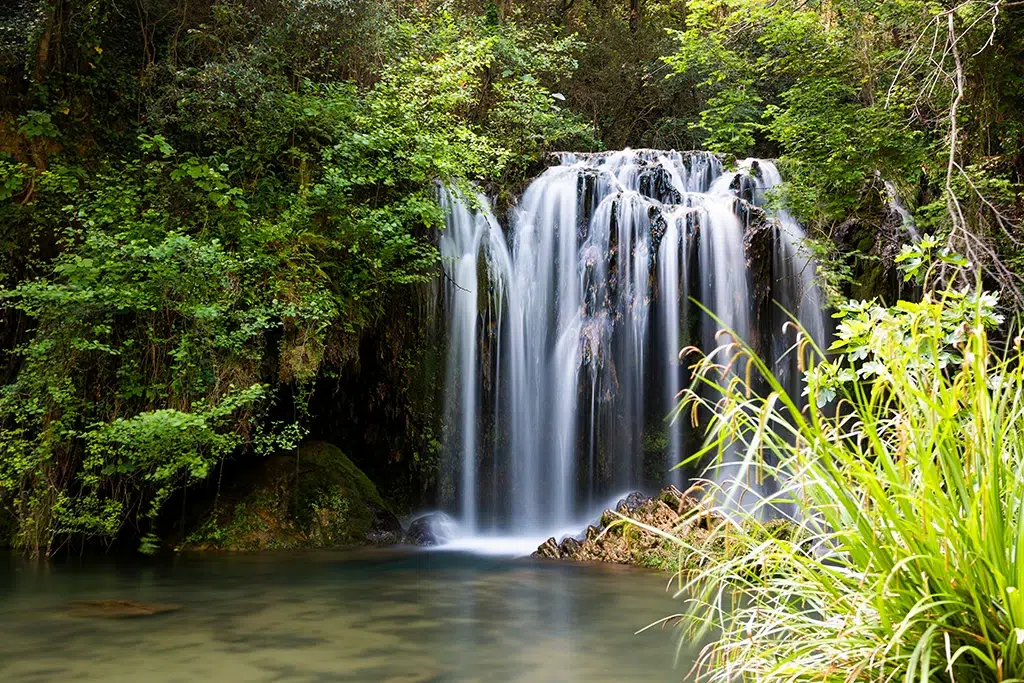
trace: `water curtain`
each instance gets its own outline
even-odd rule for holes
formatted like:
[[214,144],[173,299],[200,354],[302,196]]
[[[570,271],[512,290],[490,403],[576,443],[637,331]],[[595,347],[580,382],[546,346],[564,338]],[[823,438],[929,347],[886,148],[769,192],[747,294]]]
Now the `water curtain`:
[[[470,532],[532,533],[560,527],[616,492],[673,483],[683,485],[690,474],[676,467],[700,438],[683,420],[667,420],[690,377],[680,349],[691,344],[708,352],[730,341],[691,298],[712,310],[720,322],[774,361],[777,373],[799,394],[792,334],[782,334],[787,311],[796,316],[818,343],[824,342],[826,314],[799,223],[785,211],[773,208],[772,191],[782,181],[772,161],[750,159],[729,165],[721,156],[705,152],[627,150],[600,154],[565,154],[530,184],[501,226],[485,196],[467,198],[443,191],[448,226],[441,236],[448,338],[441,493],[445,503]],[[741,372],[724,349],[721,363]]]

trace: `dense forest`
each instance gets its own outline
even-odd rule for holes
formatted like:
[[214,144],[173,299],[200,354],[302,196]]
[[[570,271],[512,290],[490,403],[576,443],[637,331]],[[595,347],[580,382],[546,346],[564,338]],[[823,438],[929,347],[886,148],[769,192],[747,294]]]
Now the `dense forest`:
[[189,490],[208,495],[260,457],[294,449],[308,435],[338,442],[397,508],[413,506],[436,488],[439,448],[437,329],[428,322],[438,297],[439,184],[482,187],[505,206],[544,164],[546,153],[642,147],[693,149],[777,159],[787,182],[775,200],[807,225],[821,280],[831,297],[895,301],[902,283],[900,219],[892,207],[905,207],[926,244],[949,262],[921,284],[927,289],[982,281],[1001,292],[1004,313],[1024,308],[1024,3],[831,0],[464,0],[13,0],[0,11],[0,494],[5,538],[32,553],[124,542],[154,549],[182,529],[177,517]]

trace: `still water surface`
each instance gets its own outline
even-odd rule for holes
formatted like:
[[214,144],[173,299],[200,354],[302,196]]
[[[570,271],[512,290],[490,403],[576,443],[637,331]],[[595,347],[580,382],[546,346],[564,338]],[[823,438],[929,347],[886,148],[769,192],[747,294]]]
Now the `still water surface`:
[[[341,551],[303,554],[204,555],[125,565],[108,560],[39,565],[0,555],[0,680],[32,683],[64,681],[220,683],[277,681],[285,683],[400,682],[664,682],[682,680],[692,658],[685,650],[675,666],[678,631],[655,629],[633,636],[636,630],[680,608],[666,591],[667,576],[633,569],[520,560],[438,551]],[[179,611],[125,620],[72,616],[67,611],[68,600],[135,600],[179,605]]]

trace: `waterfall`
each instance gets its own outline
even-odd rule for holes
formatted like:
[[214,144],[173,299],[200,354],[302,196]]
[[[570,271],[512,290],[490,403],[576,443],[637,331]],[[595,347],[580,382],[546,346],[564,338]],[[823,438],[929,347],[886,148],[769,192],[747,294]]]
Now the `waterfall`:
[[[501,227],[483,196],[464,201],[448,192],[441,193],[447,226],[441,237],[448,339],[441,495],[469,532],[529,534],[561,528],[615,493],[686,481],[688,475],[677,467],[700,437],[678,420],[667,420],[690,378],[680,348],[693,344],[708,352],[727,341],[714,321],[689,302],[692,296],[741,339],[770,336],[773,359],[789,385],[800,380],[782,334],[783,314],[756,315],[750,264],[753,258],[770,277],[770,294],[798,318],[815,341],[825,342],[824,302],[813,279],[814,265],[803,246],[804,231],[787,212],[774,209],[768,198],[781,179],[771,161],[745,160],[729,170],[718,154],[626,150],[599,154],[565,154],[530,184]],[[767,236],[770,255],[757,257],[749,242]]]
[[790,314],[797,319],[805,332],[819,349],[825,350],[827,319],[824,296],[815,280],[815,265],[805,245],[807,236],[803,228],[793,216],[783,209],[772,208],[769,194],[781,186],[782,177],[772,161],[750,159],[740,164],[749,170],[755,190],[752,199],[755,204],[765,209],[775,224],[775,247],[773,253],[773,276],[772,291],[779,305],[773,312],[773,334],[772,354],[775,364],[775,371],[791,396],[801,396],[801,379],[793,347],[795,335],[782,333]]
[[886,191],[885,195],[889,208],[900,217],[901,225],[913,243],[919,242],[920,238],[914,219],[910,212],[904,204],[895,186],[891,181],[882,179],[883,184]]

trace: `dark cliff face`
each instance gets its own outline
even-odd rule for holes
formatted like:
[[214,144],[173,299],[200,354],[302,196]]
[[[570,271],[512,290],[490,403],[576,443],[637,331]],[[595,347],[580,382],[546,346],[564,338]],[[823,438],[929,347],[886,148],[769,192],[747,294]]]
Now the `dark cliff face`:
[[771,327],[777,307],[772,300],[773,276],[773,255],[775,251],[775,226],[768,218],[763,210],[751,204],[744,202],[740,210],[745,222],[745,237],[744,244],[749,275],[753,314],[752,325],[752,337],[749,341],[759,355],[766,356],[772,348],[771,338],[777,331]]
[[876,298],[890,306],[904,293],[905,287],[895,260],[906,240],[902,234],[901,219],[897,212],[880,207],[877,211],[860,216],[852,217],[837,226],[833,234],[838,253],[852,265],[851,278],[843,293],[851,298],[869,300]]
[[434,499],[439,466],[445,349],[444,330],[437,317],[440,304],[437,283],[426,283],[409,287],[392,297],[387,306],[388,313],[361,337],[356,358],[343,366],[326,373],[314,386],[310,398],[308,422],[310,437],[344,445],[347,453],[401,511],[420,508]]

